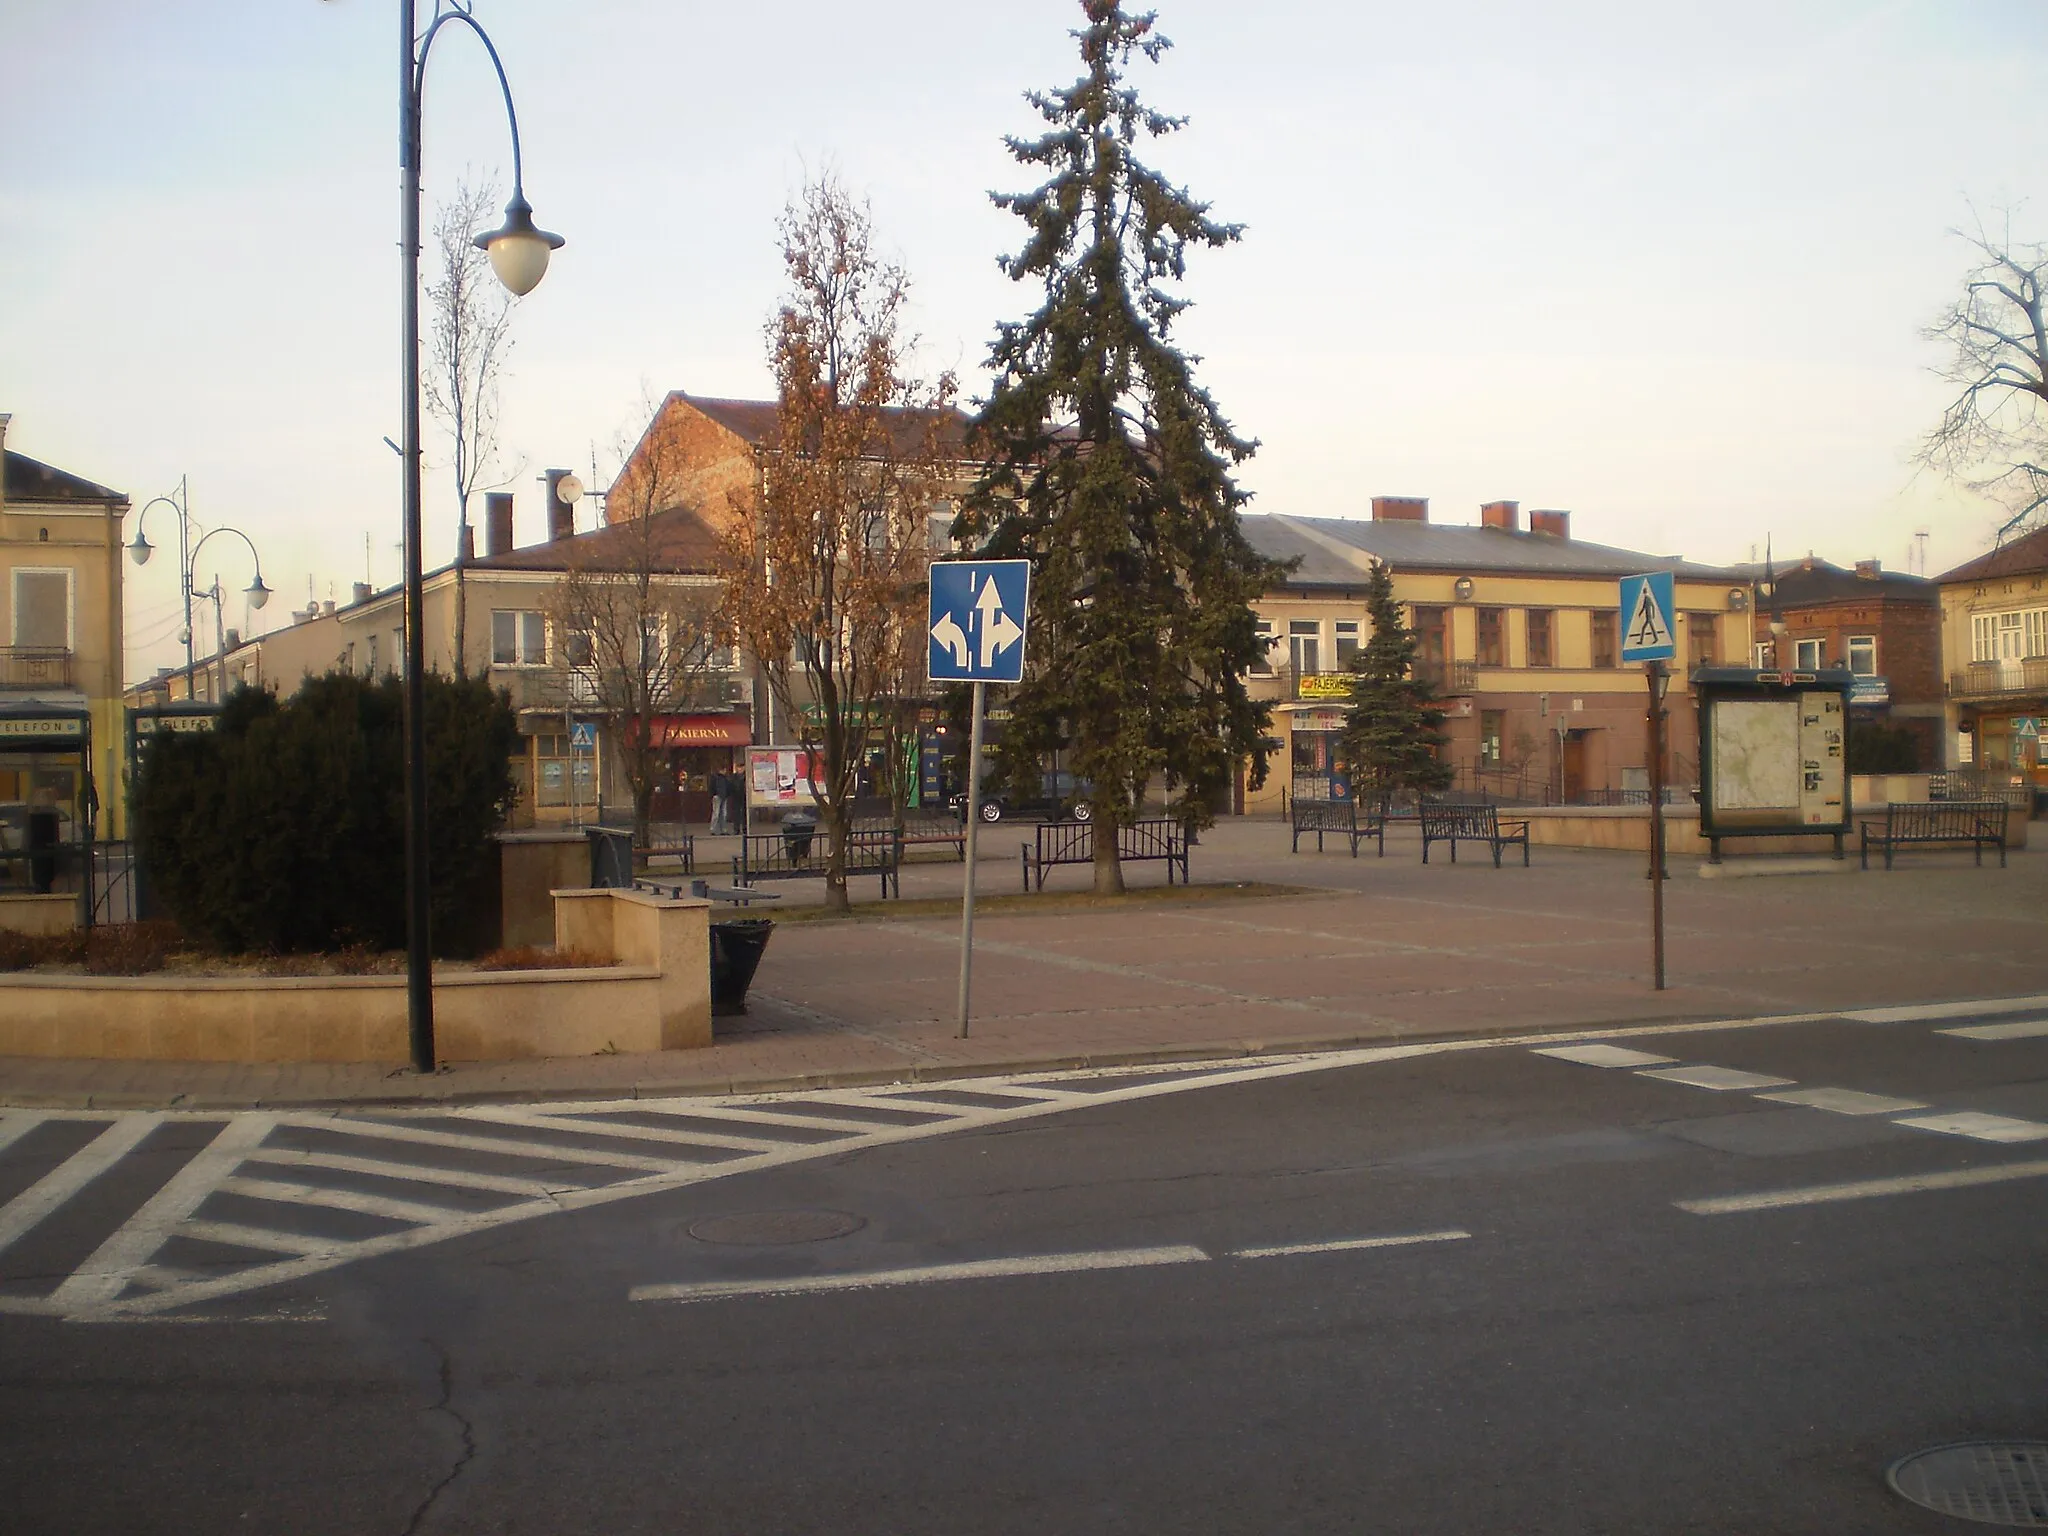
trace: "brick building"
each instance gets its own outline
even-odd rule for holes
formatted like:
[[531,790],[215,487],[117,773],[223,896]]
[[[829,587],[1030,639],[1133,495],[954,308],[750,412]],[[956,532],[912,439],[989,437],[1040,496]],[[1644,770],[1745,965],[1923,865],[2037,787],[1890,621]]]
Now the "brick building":
[[1795,563],[1773,568],[1745,567],[1755,582],[1756,635],[1754,661],[1762,669],[1810,671],[1823,667],[1848,669],[1856,678],[1851,697],[1852,719],[1905,728],[1916,740],[1921,770],[1940,766],[1945,692],[1942,674],[1940,597],[1936,584],[1926,578],[1883,570],[1877,560],[1864,560],[1847,569],[1811,555]]

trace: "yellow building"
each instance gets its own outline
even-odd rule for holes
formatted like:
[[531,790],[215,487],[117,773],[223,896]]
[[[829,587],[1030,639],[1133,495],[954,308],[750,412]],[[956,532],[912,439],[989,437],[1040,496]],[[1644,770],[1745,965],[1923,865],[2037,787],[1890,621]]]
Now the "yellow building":
[[69,843],[89,818],[99,838],[125,836],[126,818],[122,787],[122,520],[130,509],[129,497],[6,448],[9,416],[0,415],[0,665],[0,849],[19,837],[31,806],[57,809]]
[[1947,684],[1948,742],[1946,766],[1980,770],[2005,788],[2029,784],[2037,794],[2048,794],[2048,761],[2044,761],[2039,732],[2048,716],[2048,528],[2043,528],[1974,559],[1937,578],[1942,616],[1942,655]]
[[1517,502],[1488,503],[1477,526],[1433,524],[1424,498],[1378,497],[1367,520],[1248,515],[1241,521],[1249,541],[1265,557],[1299,562],[1290,578],[1256,605],[1270,659],[1251,675],[1254,698],[1273,701],[1279,750],[1265,789],[1244,799],[1245,810],[1279,810],[1284,792],[1324,798],[1343,785],[1333,748],[1344,721],[1351,657],[1368,635],[1363,586],[1375,560],[1387,563],[1408,622],[1418,635],[1418,672],[1429,679],[1443,708],[1456,786],[1538,802],[1607,800],[1648,786],[1646,700],[1643,667],[1619,662],[1618,578],[1665,569],[1676,576],[1679,649],[1668,699],[1667,782],[1696,783],[1697,725],[1684,673],[1702,664],[1747,664],[1753,656],[1749,582],[1735,571],[1575,540],[1566,511],[1532,511],[1525,530]]

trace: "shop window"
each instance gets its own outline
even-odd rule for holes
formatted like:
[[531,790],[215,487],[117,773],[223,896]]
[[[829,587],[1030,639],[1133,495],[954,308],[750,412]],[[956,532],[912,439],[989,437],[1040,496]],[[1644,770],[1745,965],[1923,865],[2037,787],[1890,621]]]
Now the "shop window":
[[1360,649],[1360,623],[1355,620],[1336,620],[1335,625],[1335,641],[1336,663],[1339,670],[1348,670]]
[[497,665],[543,665],[546,660],[546,627],[544,617],[538,610],[493,610],[492,615],[492,664]]
[[1847,642],[1847,649],[1849,668],[1854,675],[1861,677],[1875,677],[1877,673],[1877,641],[1875,636],[1850,636]]
[[1477,638],[1477,663],[1484,667],[1502,667],[1506,665],[1505,633],[1505,610],[1497,607],[1481,607],[1476,610]]
[[1289,640],[1291,664],[1297,676],[1321,672],[1320,622],[1312,620],[1294,620],[1289,623]]
[[1554,611],[1549,609],[1531,609],[1526,612],[1527,666],[1532,667],[1550,667],[1555,665],[1553,643]]
[[1618,614],[1610,609],[1591,613],[1591,665],[1596,668],[1612,668],[1618,665]]

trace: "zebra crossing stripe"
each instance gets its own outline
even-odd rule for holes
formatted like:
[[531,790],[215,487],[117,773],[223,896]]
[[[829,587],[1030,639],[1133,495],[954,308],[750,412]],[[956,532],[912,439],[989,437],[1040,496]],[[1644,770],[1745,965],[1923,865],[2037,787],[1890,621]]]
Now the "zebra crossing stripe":
[[363,1193],[358,1191],[282,1181],[235,1176],[223,1180],[218,1187],[222,1193],[271,1202],[325,1207],[417,1225],[430,1225],[469,1214],[462,1209]]
[[387,1179],[512,1194],[531,1199],[545,1199],[562,1189],[584,1188],[580,1185],[552,1185],[540,1180],[451,1169],[437,1169],[376,1158],[281,1148],[258,1147],[247,1154],[245,1161],[283,1167],[311,1168],[365,1174]]
[[[293,1118],[284,1123],[349,1134],[462,1150],[487,1152],[515,1158],[546,1163],[575,1163],[654,1173],[670,1172],[675,1166],[675,1159],[662,1159],[629,1153],[523,1141],[507,1137],[475,1136],[386,1122],[352,1119]],[[596,1130],[592,1134],[604,1136],[606,1131]],[[484,1117],[472,1114],[464,1118],[479,1119]]]
[[41,1113],[33,1111],[8,1111],[0,1120],[0,1152],[45,1122],[48,1117]]
[[5,1250],[103,1172],[115,1165],[156,1128],[164,1116],[152,1112],[123,1117],[112,1122],[94,1139],[0,1211],[0,1250]]
[[673,1129],[607,1121],[577,1116],[494,1108],[464,1117],[525,1128],[686,1145],[693,1144],[707,1148],[758,1152],[789,1143],[764,1134],[747,1136],[679,1127]]
[[84,1307],[114,1299],[126,1286],[129,1273],[148,1261],[175,1228],[193,1214],[224,1178],[267,1136],[276,1122],[273,1116],[249,1113],[226,1122],[217,1135],[55,1290],[50,1300],[63,1308]]

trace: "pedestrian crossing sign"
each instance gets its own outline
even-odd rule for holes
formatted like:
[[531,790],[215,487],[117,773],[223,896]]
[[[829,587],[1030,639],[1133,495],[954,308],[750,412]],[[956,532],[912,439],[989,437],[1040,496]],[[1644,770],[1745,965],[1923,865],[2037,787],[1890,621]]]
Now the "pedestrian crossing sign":
[[594,722],[573,722],[571,729],[571,742],[572,750],[594,750],[596,746],[596,727]]
[[1676,655],[1674,577],[1668,570],[1621,578],[1619,585],[1619,608],[1621,623],[1621,661],[1626,662],[1668,661]]

